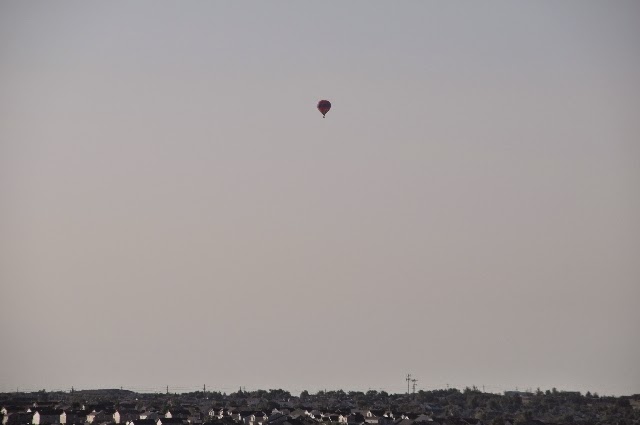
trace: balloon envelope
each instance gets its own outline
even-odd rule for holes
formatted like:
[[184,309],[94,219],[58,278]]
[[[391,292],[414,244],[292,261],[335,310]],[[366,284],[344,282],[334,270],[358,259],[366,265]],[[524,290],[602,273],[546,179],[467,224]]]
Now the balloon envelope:
[[331,103],[327,100],[320,100],[317,105],[317,109],[322,113],[323,117],[324,117],[331,107]]

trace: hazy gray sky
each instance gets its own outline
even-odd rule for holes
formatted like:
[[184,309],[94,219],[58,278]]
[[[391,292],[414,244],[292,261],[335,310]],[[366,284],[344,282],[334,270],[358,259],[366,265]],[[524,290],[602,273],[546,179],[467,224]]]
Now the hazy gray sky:
[[[143,389],[176,388],[286,388],[293,391],[343,388],[403,391],[407,371],[419,379],[418,388],[485,386],[489,391],[542,387],[619,394],[640,393],[640,147],[640,5],[637,1],[525,1],[521,2],[237,1],[39,2],[7,1],[0,2],[0,365],[0,390],[112,387]],[[323,97],[334,107],[324,120],[314,106]]]

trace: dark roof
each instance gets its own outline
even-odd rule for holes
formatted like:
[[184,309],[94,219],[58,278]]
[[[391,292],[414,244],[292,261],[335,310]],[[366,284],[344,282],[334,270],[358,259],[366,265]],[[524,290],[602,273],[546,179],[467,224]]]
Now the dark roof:
[[44,407],[50,406],[50,407],[54,406],[60,402],[58,401],[38,401],[33,403],[33,406]]
[[6,409],[8,413],[26,412],[26,408],[14,405],[3,405],[5,406],[1,406]]
[[41,415],[60,415],[62,412],[62,410],[59,410],[47,407],[45,408],[41,408],[40,407],[33,409],[35,414],[36,411],[37,412]]
[[[31,418],[33,417],[33,413],[31,412],[14,412],[9,414],[8,416],[14,416],[17,418]],[[31,419],[29,419],[29,422],[31,422]]]
[[132,422],[136,425],[155,425],[156,423],[157,422],[153,419],[134,419]]
[[348,422],[353,423],[353,422],[362,423],[365,421],[365,417],[360,413],[350,413],[352,414],[348,415]]
[[109,410],[114,410],[114,404],[112,403],[102,403],[100,404],[87,404],[86,406],[88,410],[98,411]]
[[163,424],[182,424],[184,420],[180,418],[166,418],[162,417],[164,418],[159,418],[159,419],[162,423]]

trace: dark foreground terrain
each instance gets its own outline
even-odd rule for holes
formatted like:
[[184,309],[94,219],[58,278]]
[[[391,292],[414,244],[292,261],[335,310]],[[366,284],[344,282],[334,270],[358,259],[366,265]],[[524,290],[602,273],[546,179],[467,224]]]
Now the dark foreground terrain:
[[0,393],[2,425],[111,424],[136,425],[352,425],[513,425],[527,424],[640,425],[640,395],[620,397],[604,397],[589,393],[551,391],[521,392],[508,392],[502,395],[482,392],[475,388],[467,388],[462,391],[456,389],[421,391],[411,394],[391,394],[375,391],[359,392],[329,391],[310,394],[305,390],[297,397],[284,390],[239,391],[231,394],[207,391],[178,394],[162,393],[143,394],[125,390],[89,390],[64,392]]

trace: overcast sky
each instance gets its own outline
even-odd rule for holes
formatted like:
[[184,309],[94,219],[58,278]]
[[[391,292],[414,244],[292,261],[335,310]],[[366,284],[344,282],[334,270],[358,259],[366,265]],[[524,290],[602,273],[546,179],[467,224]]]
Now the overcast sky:
[[[552,387],[617,395],[640,393],[640,54],[640,2],[575,0],[514,2],[248,1],[27,2],[2,0],[0,11],[0,390],[122,387],[137,389],[191,389],[284,388],[295,392],[328,388],[405,390],[404,375],[412,372],[420,389],[482,385],[488,391]],[[314,107],[324,97],[334,104],[325,120]]]

